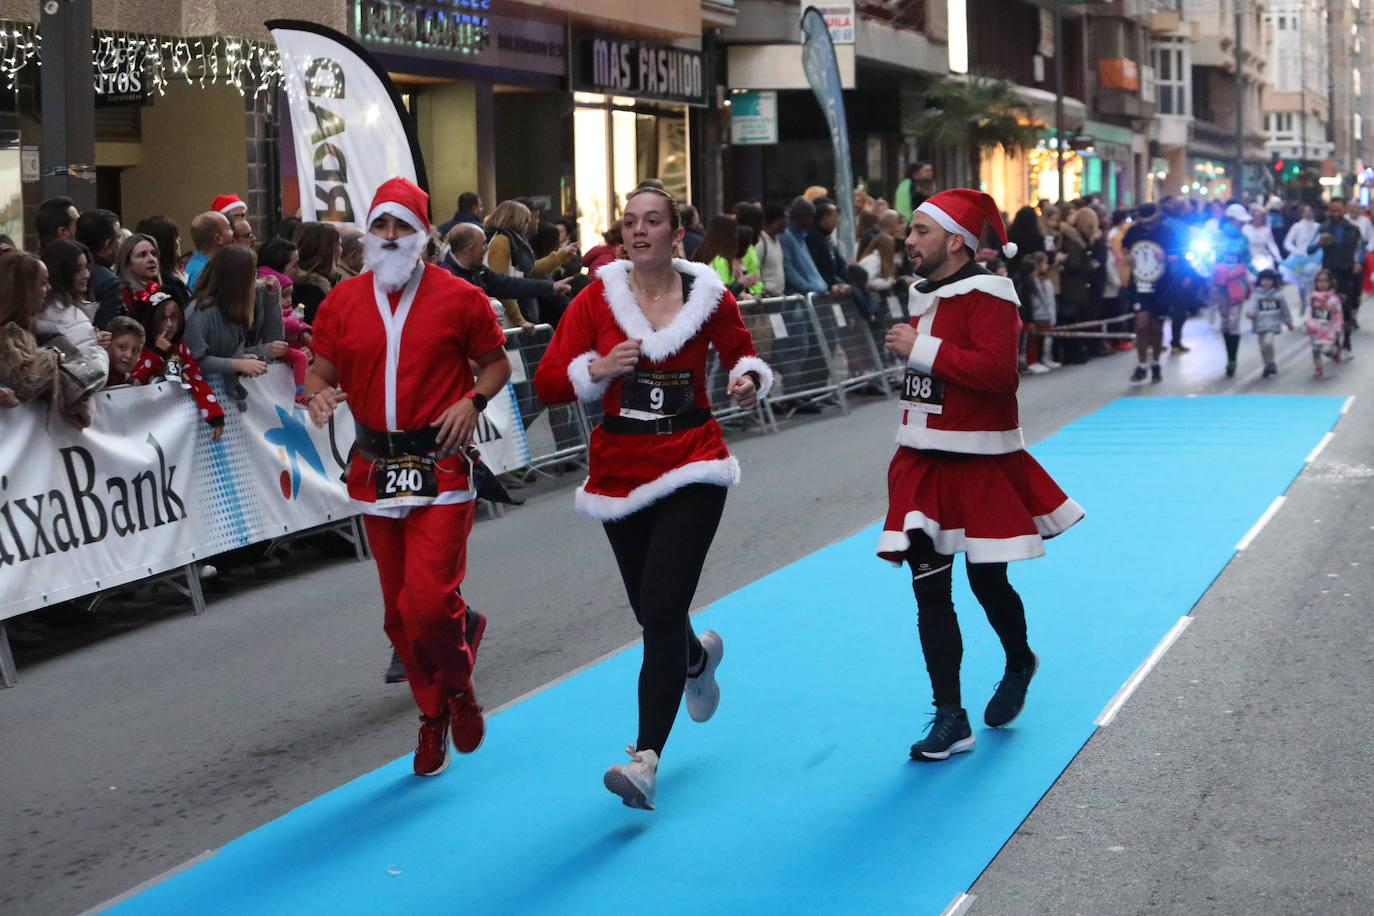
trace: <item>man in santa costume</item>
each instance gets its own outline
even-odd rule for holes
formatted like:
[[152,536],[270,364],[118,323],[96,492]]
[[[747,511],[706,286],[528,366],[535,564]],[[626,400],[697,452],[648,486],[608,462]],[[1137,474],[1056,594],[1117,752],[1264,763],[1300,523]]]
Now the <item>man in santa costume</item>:
[[952,602],[953,554],[964,552],[969,582],[1006,651],[1006,672],[985,710],[984,722],[992,728],[1007,725],[1019,714],[1039,659],[1028,645],[1024,606],[1007,579],[1007,562],[1043,555],[1043,541],[1064,531],[1085,515],[1026,451],[1017,413],[1019,302],[1010,279],[994,275],[972,260],[986,221],[995,228],[1007,258],[1016,256],[995,202],[986,193],[957,188],[931,196],[914,212],[906,246],[922,282],[910,291],[910,323],[895,325],[886,336],[886,347],[906,360],[896,452],[888,471],[889,509],[877,553],[896,565],[909,564],[918,608],[918,630],[934,692],[935,713],[926,737],[910,748],[913,760],[942,760],[973,747],[975,740],[960,695],[961,637]]
[[[465,575],[466,543],[474,517],[472,467],[465,453],[481,410],[504,386],[510,373],[502,331],[483,292],[422,259],[429,235],[428,196],[411,181],[394,177],[379,188],[366,218],[365,272],[337,284],[322,303],[313,326],[315,359],[304,389],[312,420],[322,427],[339,403],[348,402],[355,422],[356,448],[346,476],[350,499],[364,515],[370,545],[376,561],[385,608],[384,629],[403,663],[422,720],[413,768],[418,776],[434,776],[448,766],[450,730],[454,748],[465,753],[475,751],[484,737],[482,710],[475,697],[471,674],[481,625],[470,640],[465,636],[466,608],[458,589]],[[475,383],[471,365],[480,367]]]

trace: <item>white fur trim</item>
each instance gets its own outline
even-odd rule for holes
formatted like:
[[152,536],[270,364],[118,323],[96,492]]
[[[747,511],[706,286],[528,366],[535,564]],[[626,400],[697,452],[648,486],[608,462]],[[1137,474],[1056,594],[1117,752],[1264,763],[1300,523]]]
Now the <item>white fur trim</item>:
[[580,400],[591,401],[600,400],[610,383],[610,377],[598,383],[590,378],[589,364],[592,360],[600,358],[601,354],[594,350],[590,350],[575,358],[569,363],[567,372],[575,392]]
[[352,504],[361,514],[391,518],[404,518],[415,508],[433,505],[444,505],[459,504],[475,500],[475,490],[459,489],[440,492],[436,497],[410,497],[387,501],[381,504],[374,502],[350,498]]
[[[910,546],[909,531],[920,530],[928,535],[939,553],[949,555],[964,552],[971,563],[994,563],[1036,558],[1045,554],[1044,540],[1062,533],[1086,516],[1082,508],[1070,498],[1047,515],[1033,517],[1039,534],[1017,536],[1009,538],[975,538],[966,536],[965,529],[943,529],[938,522],[918,510],[905,514],[901,531],[885,530],[880,534],[877,553],[905,553]],[[888,561],[899,567],[900,562]]]
[[969,248],[977,250],[979,246],[979,239],[977,235],[957,222],[943,209],[927,200],[917,207],[917,212],[922,212],[928,215],[939,225],[947,231],[962,236]]
[[740,470],[737,459],[730,457],[725,459],[700,461],[685,464],[633,489],[624,498],[586,492],[585,483],[576,490],[575,507],[579,513],[601,521],[613,521],[630,515],[685,486],[697,483],[731,486],[739,482]]
[[905,422],[899,425],[896,441],[898,445],[919,449],[946,451],[967,454],[1004,454],[1019,451],[1026,448],[1021,428],[1006,430],[948,430],[929,427],[928,420],[932,415],[923,412],[906,410]]
[[240,200],[231,203],[221,208],[219,212],[226,216],[231,216],[237,213],[243,213],[247,211],[247,204]]
[[409,225],[419,233],[429,233],[429,225],[425,219],[400,203],[392,201],[383,201],[374,206],[368,215],[366,223],[362,228],[366,231],[381,215],[389,214],[399,219]]
[[910,288],[908,298],[908,313],[914,317],[922,314],[939,300],[978,291],[1004,300],[1019,307],[1021,304],[1013,283],[1009,278],[995,275],[976,275],[941,287],[932,292],[923,293],[918,290],[918,284],[913,284]]
[[605,298],[619,327],[628,337],[642,340],[641,355],[650,362],[660,362],[679,352],[697,333],[714,312],[725,290],[718,274],[708,265],[673,258],[674,270],[692,275],[694,281],[691,294],[681,310],[669,325],[661,329],[654,329],[641,310],[629,285],[629,273],[633,264],[628,260],[617,260],[598,269],[597,276],[604,284]]
[[922,373],[930,373],[936,360],[943,339],[929,334],[918,334],[908,360],[908,366]]
[[730,382],[750,371],[758,373],[760,381],[757,393],[759,398],[766,397],[773,385],[774,379],[774,374],[770,366],[758,356],[746,356],[739,359],[729,373]]

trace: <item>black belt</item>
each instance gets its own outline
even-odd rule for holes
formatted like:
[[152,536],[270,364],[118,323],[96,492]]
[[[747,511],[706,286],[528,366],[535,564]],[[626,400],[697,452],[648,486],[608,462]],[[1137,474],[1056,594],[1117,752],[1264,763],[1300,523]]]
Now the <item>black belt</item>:
[[433,451],[437,448],[438,427],[432,427],[411,431],[382,431],[370,429],[355,421],[355,443],[359,451],[369,460],[394,457],[410,454],[420,455]]
[[668,435],[672,433],[705,425],[712,417],[710,410],[702,408],[693,408],[677,415],[659,418],[654,420],[643,420],[614,415],[607,415],[602,418],[601,427],[606,432],[616,434],[647,434]]

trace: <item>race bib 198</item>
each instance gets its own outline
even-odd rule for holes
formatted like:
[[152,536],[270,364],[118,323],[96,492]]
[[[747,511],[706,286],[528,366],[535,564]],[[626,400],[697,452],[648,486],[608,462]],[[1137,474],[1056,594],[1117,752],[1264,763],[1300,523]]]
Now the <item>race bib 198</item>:
[[690,370],[636,370],[624,376],[620,402],[620,415],[627,418],[651,420],[678,415],[691,408],[694,403]]
[[378,459],[375,466],[376,500],[381,503],[386,500],[409,497],[436,497],[438,493],[437,477],[434,458],[428,456],[416,455],[401,455],[395,457]]
[[904,409],[933,414],[942,414],[945,392],[945,382],[912,368],[907,368],[904,378],[900,404]]

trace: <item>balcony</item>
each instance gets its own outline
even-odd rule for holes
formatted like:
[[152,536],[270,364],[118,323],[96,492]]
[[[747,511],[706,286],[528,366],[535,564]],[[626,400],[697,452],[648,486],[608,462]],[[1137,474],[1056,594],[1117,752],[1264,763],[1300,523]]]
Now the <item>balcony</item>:
[[1093,100],[1094,114],[1121,118],[1148,119],[1154,117],[1156,105],[1142,99],[1139,94],[1125,89],[1105,87],[1099,88]]

